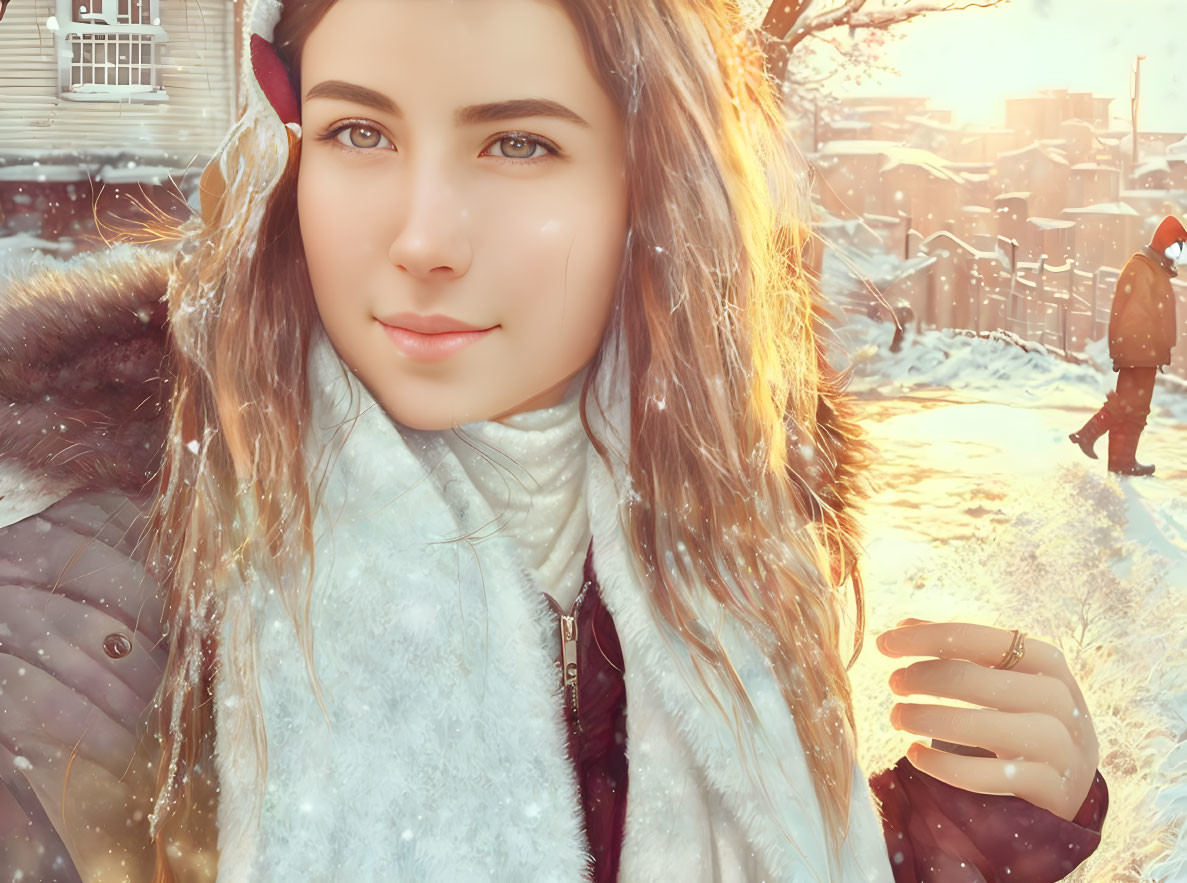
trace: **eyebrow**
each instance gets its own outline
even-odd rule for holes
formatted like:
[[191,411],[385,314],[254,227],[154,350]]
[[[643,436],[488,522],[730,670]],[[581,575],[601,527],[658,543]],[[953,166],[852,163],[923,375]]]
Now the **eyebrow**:
[[[578,114],[562,104],[548,99],[536,98],[526,98],[479,104],[459,108],[455,113],[455,120],[461,125],[470,125],[526,117],[551,117],[565,120],[589,128],[590,124]],[[384,94],[363,86],[336,80],[322,81],[308,90],[305,96],[306,101],[318,98],[336,99],[362,105],[398,117],[403,117],[403,113],[397,104]]]

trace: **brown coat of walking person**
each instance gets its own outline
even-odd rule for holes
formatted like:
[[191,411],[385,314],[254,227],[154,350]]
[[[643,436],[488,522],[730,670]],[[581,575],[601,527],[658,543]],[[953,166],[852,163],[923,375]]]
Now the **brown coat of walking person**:
[[1176,274],[1175,263],[1186,262],[1187,230],[1177,218],[1167,217],[1159,225],[1150,243],[1130,257],[1118,278],[1109,325],[1109,347],[1114,369],[1118,374],[1116,389],[1108,395],[1104,404],[1081,429],[1068,436],[1090,457],[1097,458],[1092,445],[1103,434],[1109,432],[1108,471],[1124,475],[1148,475],[1154,473],[1154,466],[1137,463],[1136,452],[1139,438],[1149,413],[1156,372],[1169,363],[1176,338],[1176,306],[1171,280]]

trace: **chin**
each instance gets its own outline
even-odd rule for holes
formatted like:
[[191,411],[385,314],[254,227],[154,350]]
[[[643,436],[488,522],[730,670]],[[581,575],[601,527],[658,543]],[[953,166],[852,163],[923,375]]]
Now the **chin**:
[[479,420],[488,419],[485,415],[471,416],[469,412],[458,409],[445,409],[438,407],[409,407],[408,403],[381,403],[380,404],[391,419],[403,426],[418,431],[441,431]]

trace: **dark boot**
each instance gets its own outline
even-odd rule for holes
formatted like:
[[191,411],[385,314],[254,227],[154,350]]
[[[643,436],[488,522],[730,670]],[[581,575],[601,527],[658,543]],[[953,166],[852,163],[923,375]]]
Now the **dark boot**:
[[1071,441],[1077,444],[1086,455],[1093,459],[1099,459],[1094,450],[1094,443],[1100,436],[1109,431],[1114,421],[1113,416],[1106,405],[1093,415],[1081,429],[1068,436]]
[[1108,469],[1112,473],[1129,476],[1142,476],[1154,474],[1155,466],[1137,463],[1136,452],[1139,438],[1145,423],[1127,422],[1119,423],[1111,427],[1109,436]]

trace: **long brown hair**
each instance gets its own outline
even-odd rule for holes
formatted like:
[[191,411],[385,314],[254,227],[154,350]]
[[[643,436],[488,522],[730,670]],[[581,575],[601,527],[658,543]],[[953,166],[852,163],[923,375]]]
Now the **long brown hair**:
[[[624,528],[642,573],[652,574],[651,602],[693,652],[702,678],[725,689],[721,710],[740,735],[757,717],[724,649],[696,623],[691,593],[705,590],[737,618],[766,652],[796,725],[834,849],[846,833],[855,755],[852,702],[840,645],[840,580],[854,572],[855,527],[849,507],[864,449],[822,354],[811,280],[805,268],[807,203],[788,143],[778,95],[736,3],[723,0],[562,0],[586,47],[589,62],[626,119],[631,220],[611,327],[626,345],[631,374],[629,471],[639,501],[627,510]],[[186,223],[169,294],[177,371],[170,432],[153,526],[155,561],[166,576],[172,645],[161,693],[163,755],[153,825],[158,857],[156,880],[170,880],[168,836],[194,807],[197,783],[210,778],[212,647],[226,596],[248,566],[279,576],[312,563],[315,495],[300,451],[309,408],[305,360],[318,321],[296,220],[297,140],[285,156],[274,155],[280,121],[246,116],[232,130],[215,160],[227,186],[214,211]],[[285,4],[273,41],[297,84],[304,41],[335,0],[302,0]],[[314,689],[308,579],[282,594],[302,641]],[[219,671],[254,690],[250,664],[239,671]],[[586,417],[596,366],[582,391],[582,419]],[[249,737],[265,747],[261,720]]]

